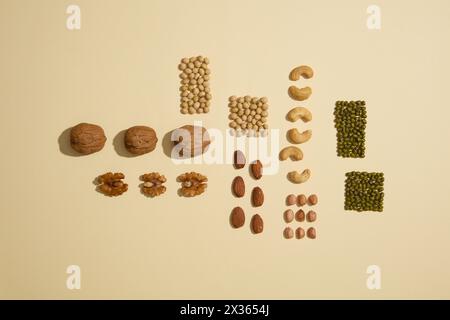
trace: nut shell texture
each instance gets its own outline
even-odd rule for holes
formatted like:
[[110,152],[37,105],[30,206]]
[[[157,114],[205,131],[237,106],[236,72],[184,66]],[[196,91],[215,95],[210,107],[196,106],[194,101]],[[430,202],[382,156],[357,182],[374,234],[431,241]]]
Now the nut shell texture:
[[[203,127],[196,126],[190,125],[186,125],[174,130],[176,135],[174,136],[178,137],[178,141],[174,141],[174,145],[180,145],[181,148],[179,156],[184,157],[194,157],[200,155],[206,151],[208,147],[211,142],[210,137],[207,130]],[[191,141],[183,141],[185,136]]]
[[128,129],[125,134],[124,140],[125,146],[129,152],[133,154],[140,155],[150,152],[154,150],[158,141],[155,130],[149,127],[145,126],[135,126]]
[[94,153],[100,151],[104,147],[106,140],[107,140],[103,129],[99,126],[94,124],[84,123],[80,123],[72,128],[70,134],[70,143],[72,148],[76,151],[80,153],[85,155]]

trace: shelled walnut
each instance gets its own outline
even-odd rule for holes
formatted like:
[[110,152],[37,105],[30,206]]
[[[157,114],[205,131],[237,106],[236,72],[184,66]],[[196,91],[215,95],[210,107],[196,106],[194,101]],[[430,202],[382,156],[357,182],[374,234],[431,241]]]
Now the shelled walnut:
[[207,177],[195,172],[188,172],[181,175],[177,177],[177,181],[181,183],[180,194],[186,197],[191,197],[202,194],[206,190],[207,186],[207,181],[208,181]]
[[104,194],[108,196],[117,196],[122,194],[128,190],[128,185],[121,180],[125,178],[124,173],[116,173],[108,172],[98,177],[96,181],[98,185],[98,190]]
[[160,175],[160,174],[156,172],[151,172],[153,173],[148,173],[141,176],[140,179],[144,182],[141,187],[142,192],[146,195],[152,197],[158,196],[162,194],[166,191],[166,187],[162,184],[166,182],[166,179],[164,175]]

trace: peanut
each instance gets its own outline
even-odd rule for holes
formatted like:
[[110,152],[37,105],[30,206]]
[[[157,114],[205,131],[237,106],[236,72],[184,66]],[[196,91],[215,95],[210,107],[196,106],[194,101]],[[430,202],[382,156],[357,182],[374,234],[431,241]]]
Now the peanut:
[[293,194],[291,194],[287,196],[286,201],[286,205],[290,206],[295,204],[296,202],[296,196]]
[[284,212],[284,219],[286,223],[288,223],[292,222],[294,218],[294,214],[293,210],[289,209]]
[[294,234],[294,232],[292,228],[288,227],[286,227],[283,232],[284,236],[286,239],[290,239],[293,238]]

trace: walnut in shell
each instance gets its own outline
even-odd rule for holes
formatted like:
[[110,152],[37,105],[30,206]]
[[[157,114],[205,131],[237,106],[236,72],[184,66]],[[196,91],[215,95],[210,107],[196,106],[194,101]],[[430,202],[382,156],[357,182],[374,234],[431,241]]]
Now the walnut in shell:
[[195,172],[187,172],[177,177],[177,181],[181,182],[181,186],[180,191],[181,195],[187,197],[191,197],[196,196],[202,194],[206,190],[207,186],[207,181],[208,181],[207,177]]
[[97,178],[98,190],[104,194],[108,196],[117,196],[122,194],[128,190],[128,185],[121,180],[125,178],[124,173],[115,173],[109,172],[102,175]]
[[186,125],[177,129],[176,128],[172,134],[174,146],[176,146],[178,152],[178,156],[183,158],[190,157],[194,157],[202,154],[207,150],[210,143],[210,137],[208,131],[203,127],[190,125]]
[[153,173],[148,173],[141,176],[140,179],[144,182],[142,185],[141,189],[144,194],[148,196],[153,197],[158,196],[162,194],[166,191],[166,187],[162,184],[166,182],[166,179],[164,175],[160,175],[160,174],[156,172],[151,172]]
[[145,126],[133,126],[126,131],[124,139],[125,146],[130,153],[137,155],[141,155],[150,152],[154,150],[158,141],[155,130],[149,127]]
[[72,148],[76,151],[80,153],[85,155],[97,152],[101,150],[104,146],[106,141],[107,140],[103,129],[99,126],[94,124],[84,123],[80,123],[72,128],[70,134],[70,143]]

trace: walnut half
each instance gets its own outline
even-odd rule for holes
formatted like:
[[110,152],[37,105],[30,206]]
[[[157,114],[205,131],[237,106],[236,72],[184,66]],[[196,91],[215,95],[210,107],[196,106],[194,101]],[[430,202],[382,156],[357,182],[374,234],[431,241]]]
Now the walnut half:
[[117,196],[122,194],[128,190],[128,185],[121,180],[125,178],[124,173],[116,173],[108,172],[98,177],[96,181],[98,185],[98,190],[104,194],[108,196]]
[[186,197],[191,197],[202,194],[206,190],[207,186],[207,181],[208,181],[207,177],[195,172],[188,172],[181,175],[177,177],[177,181],[181,183],[180,193]]
[[164,175],[160,175],[160,174],[156,172],[151,172],[153,173],[148,173],[141,176],[140,179],[144,182],[141,187],[142,193],[148,196],[153,197],[158,196],[162,194],[166,191],[166,187],[162,184],[166,182],[166,179]]

